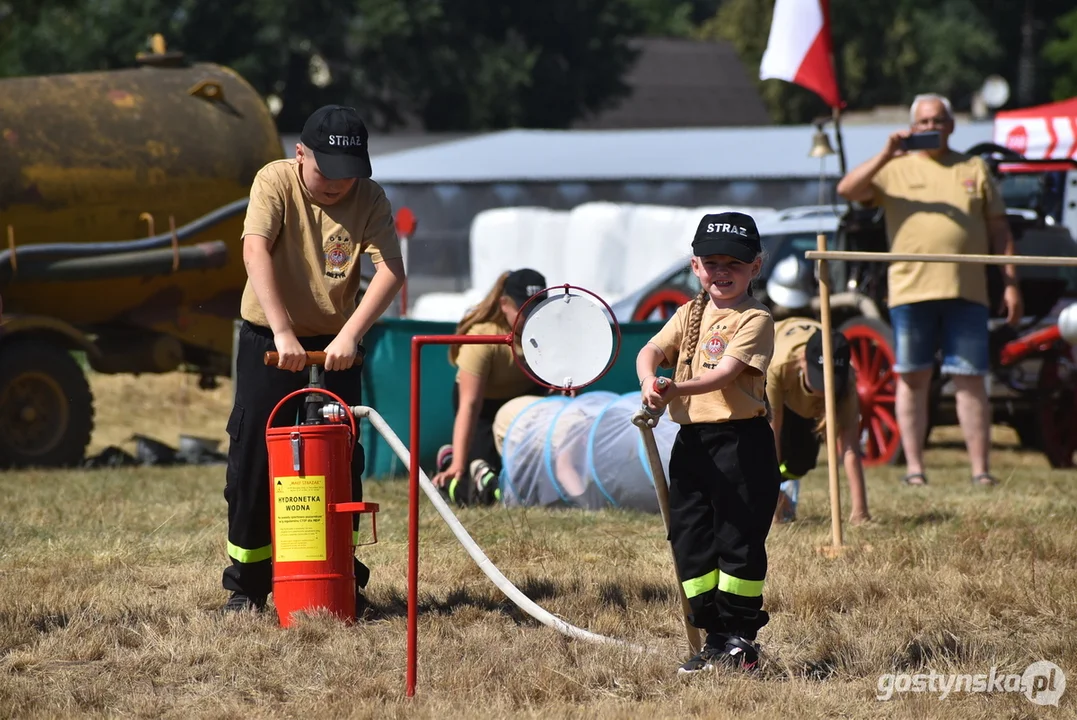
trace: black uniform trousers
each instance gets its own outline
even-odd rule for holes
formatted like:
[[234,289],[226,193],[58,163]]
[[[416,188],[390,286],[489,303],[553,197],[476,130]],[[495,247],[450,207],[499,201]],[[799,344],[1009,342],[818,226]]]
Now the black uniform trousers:
[[709,633],[708,643],[722,645],[721,636],[732,634],[754,641],[758,630],[769,622],[769,615],[763,609],[762,589],[767,570],[766,538],[769,532],[781,482],[772,429],[764,416],[746,420],[682,425],[675,440],[669,465],[670,538],[679,575],[691,608],[690,624]]
[[[496,446],[493,430],[493,423],[499,409],[507,402],[510,398],[487,398],[482,402],[470,441],[468,455],[465,466],[469,467],[474,460],[481,459],[487,462],[495,473],[499,473],[501,468],[501,458]],[[452,394],[452,406],[455,415],[459,410],[459,385],[454,382]]]
[[817,419],[801,416],[786,406],[783,409],[780,443],[781,447],[781,462],[780,467],[783,477],[787,479],[799,479],[816,467],[821,444],[821,439],[815,429],[818,423]]
[[[289,393],[309,386],[309,371],[291,372],[264,364],[264,353],[275,349],[272,330],[243,321],[238,340],[234,405],[227,424],[227,432],[230,438],[224,495],[228,510],[228,553],[232,563],[224,570],[222,584],[225,589],[256,597],[268,597],[272,588],[269,467],[265,433],[270,414],[277,403]],[[336,394],[350,406],[361,404],[361,364],[344,371],[325,371],[325,389]],[[284,405],[274,418],[274,426],[291,426],[303,422],[302,405],[307,395],[300,395]],[[352,458],[352,501],[362,501],[362,477],[365,467],[365,451],[357,441]],[[298,338],[305,350],[324,350],[334,336],[308,336]],[[364,587],[369,575],[368,569],[356,560],[356,579]],[[353,525],[358,528],[359,516],[353,515]]]

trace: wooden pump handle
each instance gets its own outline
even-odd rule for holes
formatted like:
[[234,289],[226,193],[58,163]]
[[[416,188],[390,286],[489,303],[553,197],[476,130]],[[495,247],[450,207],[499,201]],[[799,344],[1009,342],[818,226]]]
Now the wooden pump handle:
[[[304,368],[308,368],[312,366],[324,366],[326,362],[326,351],[307,351]],[[273,367],[278,366],[279,362],[279,353],[275,351],[266,351],[264,355],[264,361],[265,365]],[[353,367],[358,366],[363,364],[365,357],[365,348],[360,344],[357,348]]]
[[[324,366],[326,359],[326,353],[323,351],[307,351],[304,367],[308,368],[314,365],[319,365]],[[275,351],[267,351],[264,356],[264,361],[267,366],[277,366],[279,363],[279,354]]]

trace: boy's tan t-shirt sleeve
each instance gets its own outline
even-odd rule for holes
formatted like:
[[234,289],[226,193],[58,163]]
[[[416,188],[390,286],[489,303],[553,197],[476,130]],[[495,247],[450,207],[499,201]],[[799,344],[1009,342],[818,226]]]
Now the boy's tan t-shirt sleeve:
[[375,186],[372,206],[364,232],[363,239],[363,252],[367,253],[373,263],[379,263],[386,259],[401,258],[402,254],[400,242],[396,230],[391,205],[384,192],[380,187]]
[[480,377],[486,377],[490,370],[495,351],[495,346],[487,345],[469,344],[471,345],[461,345],[457,358],[458,371],[464,371]]
[[766,394],[767,400],[772,408],[779,408],[784,407],[784,389],[781,374],[784,365],[769,365],[766,377]]
[[724,355],[734,357],[747,365],[758,374],[766,374],[773,354],[774,342],[774,325],[772,317],[767,313],[760,311],[753,311],[746,314],[738,326],[724,351]]
[[690,310],[691,303],[680,307],[661,329],[650,339],[649,343],[657,347],[663,353],[665,360],[658,366],[666,368],[673,367],[677,360],[684,332],[685,323]]
[[256,174],[251,187],[248,206],[244,222],[242,237],[249,235],[259,235],[268,239],[271,250],[283,226],[285,199],[285,190],[280,183],[276,182],[268,168],[264,168]]

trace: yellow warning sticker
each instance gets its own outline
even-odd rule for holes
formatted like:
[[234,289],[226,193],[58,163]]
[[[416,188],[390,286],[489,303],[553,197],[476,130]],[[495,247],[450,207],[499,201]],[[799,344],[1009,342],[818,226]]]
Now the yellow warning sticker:
[[326,539],[325,476],[294,476],[290,477],[278,477],[274,479],[275,529],[276,561],[325,561],[327,556]]

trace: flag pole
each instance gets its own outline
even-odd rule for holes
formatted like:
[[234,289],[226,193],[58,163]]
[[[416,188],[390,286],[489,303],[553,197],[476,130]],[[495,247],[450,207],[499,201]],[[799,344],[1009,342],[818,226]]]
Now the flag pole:
[[841,113],[840,107],[836,106],[832,108],[832,113],[835,130],[840,177],[844,177],[846,173],[846,158],[844,148],[840,117]]

